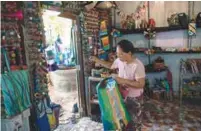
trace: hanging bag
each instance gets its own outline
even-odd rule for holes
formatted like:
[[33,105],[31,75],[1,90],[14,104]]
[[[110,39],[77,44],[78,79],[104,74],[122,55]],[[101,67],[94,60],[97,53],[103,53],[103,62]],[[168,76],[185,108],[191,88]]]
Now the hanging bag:
[[186,14],[184,13],[179,13],[178,16],[179,22],[182,28],[186,28],[188,25],[188,18]]
[[29,88],[28,71],[24,70],[16,71],[11,71],[10,68],[9,61],[8,59],[6,50],[3,48],[2,49],[2,54],[4,57],[7,69],[8,72],[1,75],[1,89],[3,98],[3,102],[6,115],[5,113],[6,118],[7,117],[10,117],[22,112],[23,111],[30,107],[31,103],[30,104]]
[[201,27],[201,12],[199,12],[196,19],[196,25],[199,27]]
[[51,129],[50,130],[50,125],[48,119],[47,112],[46,114],[46,109],[44,101],[45,98],[42,98],[42,99],[37,102],[39,103],[36,103],[35,107],[37,112],[37,116],[36,123],[38,127],[38,130],[41,131],[50,131]]
[[55,129],[56,127],[56,120],[54,112],[52,110],[48,105],[49,102],[47,102],[47,99],[45,99],[43,100],[46,112],[48,119],[49,124],[51,129]]

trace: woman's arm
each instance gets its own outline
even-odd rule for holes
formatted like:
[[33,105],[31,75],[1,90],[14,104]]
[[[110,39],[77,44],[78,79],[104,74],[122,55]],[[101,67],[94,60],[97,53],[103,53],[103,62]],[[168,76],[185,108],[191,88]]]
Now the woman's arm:
[[94,56],[93,55],[90,59],[98,64],[99,64],[108,69],[111,69],[113,63],[111,62],[106,61],[98,59],[98,58]]
[[119,77],[114,78],[116,79],[117,83],[121,85],[125,85],[132,88],[144,88],[145,82],[145,78],[140,78],[135,81],[133,80],[124,79]]

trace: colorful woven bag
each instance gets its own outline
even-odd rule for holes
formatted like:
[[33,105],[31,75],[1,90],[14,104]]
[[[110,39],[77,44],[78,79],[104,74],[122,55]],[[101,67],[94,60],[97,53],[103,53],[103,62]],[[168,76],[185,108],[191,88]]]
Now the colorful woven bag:
[[126,108],[125,107],[123,99],[118,88],[117,82],[114,79],[110,78],[106,78],[99,83],[96,88],[98,93],[98,98],[100,106],[102,122],[103,122],[104,130],[105,131],[123,130],[122,131],[126,130],[131,120],[130,116]]
[[10,68],[9,61],[8,59],[6,50],[3,48],[1,50],[4,57],[5,62],[7,67],[8,72],[1,75],[1,90],[3,98],[4,109],[6,114],[5,115],[6,117],[10,117],[22,112],[23,111],[30,107],[31,104],[30,99],[29,81],[28,78],[28,71],[24,70],[16,71],[11,71]]

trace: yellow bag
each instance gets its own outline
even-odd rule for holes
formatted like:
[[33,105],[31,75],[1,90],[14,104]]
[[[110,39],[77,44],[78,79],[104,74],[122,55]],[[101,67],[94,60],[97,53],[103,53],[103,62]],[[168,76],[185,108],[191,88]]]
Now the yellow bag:
[[49,124],[51,129],[57,128],[56,127],[56,119],[54,113],[54,112],[50,113],[47,113]]

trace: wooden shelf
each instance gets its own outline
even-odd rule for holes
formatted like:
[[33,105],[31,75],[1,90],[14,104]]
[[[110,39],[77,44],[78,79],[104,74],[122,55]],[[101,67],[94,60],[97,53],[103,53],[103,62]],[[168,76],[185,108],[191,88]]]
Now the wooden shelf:
[[197,76],[201,76],[201,73],[187,73],[180,75],[183,77],[188,77]]
[[172,31],[185,30],[189,28],[187,27],[176,26],[174,27],[157,27],[155,28],[156,32],[163,32]]
[[157,71],[146,71],[146,73],[160,73],[166,71],[167,71],[167,69],[163,69],[159,71],[155,70]]
[[155,54],[164,54],[162,53],[167,54],[190,54],[201,53],[201,51],[193,51],[183,52],[179,52],[165,51],[159,51],[154,53]]
[[144,30],[146,29],[132,29],[134,30],[126,29],[116,29],[119,30],[123,35],[130,34],[135,34],[144,33]]
[[134,53],[143,53],[147,50],[149,49],[147,48],[134,48],[135,52],[134,50]]
[[[164,32],[173,31],[184,30],[188,29],[188,27],[175,26],[171,27],[157,27],[153,29],[157,32],[155,33]],[[113,27],[116,29],[120,31],[123,35],[132,34],[137,34],[144,33],[144,30],[146,29],[125,29],[117,28]],[[197,27],[197,28],[201,28],[201,27]]]
[[[183,52],[179,52],[165,51],[157,51],[159,52],[155,52],[155,53],[151,55],[158,54],[196,54],[201,53],[201,51],[197,51]],[[144,53],[144,51],[135,51],[135,53]]]
[[[156,54],[194,54],[201,53],[201,51],[187,51],[189,52],[185,51],[184,52],[178,51],[173,52],[175,51],[156,51],[156,53],[155,51],[153,55]],[[143,53],[146,51],[140,51],[136,50],[135,53]],[[148,49],[147,48],[147,50],[148,50]]]
[[136,51],[133,53],[144,53],[144,51]]

